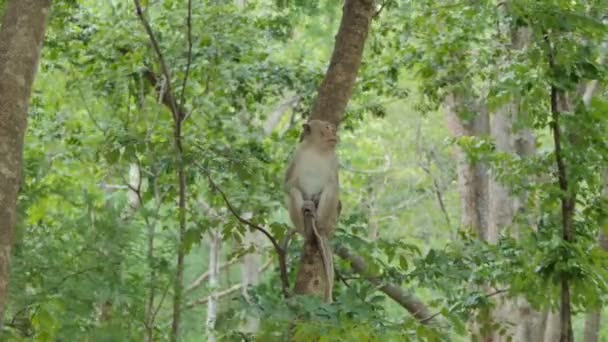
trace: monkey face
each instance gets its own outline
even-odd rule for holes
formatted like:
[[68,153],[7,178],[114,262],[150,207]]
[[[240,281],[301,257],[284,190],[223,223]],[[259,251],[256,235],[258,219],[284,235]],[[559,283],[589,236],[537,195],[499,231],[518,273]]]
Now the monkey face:
[[337,130],[335,125],[329,122],[324,121],[320,120],[311,120],[303,125],[304,129],[304,134],[305,138],[309,137],[313,141],[332,148],[336,146],[338,140],[337,137]]

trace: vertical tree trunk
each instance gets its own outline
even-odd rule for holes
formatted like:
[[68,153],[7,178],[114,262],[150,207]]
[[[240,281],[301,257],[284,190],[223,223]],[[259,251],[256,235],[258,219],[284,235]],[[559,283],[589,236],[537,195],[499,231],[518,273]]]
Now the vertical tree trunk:
[[[361,62],[365,43],[372,18],[375,12],[373,0],[345,0],[341,22],[335,41],[335,44],[330,63],[324,79],[319,89],[310,118],[328,121],[338,125],[343,115],[352,93],[356,78]],[[296,278],[294,292],[298,294],[312,294],[323,296],[325,283],[323,280],[325,276],[321,254],[317,244],[307,240],[304,245],[300,261],[300,265]]]
[[0,330],[2,327],[8,287],[10,260],[16,217],[16,205],[18,190],[21,179],[22,157],[25,131],[27,124],[27,110],[33,82],[37,71],[38,62],[43,43],[51,0],[9,0],[6,5],[0,33]]
[[600,311],[590,313],[586,315],[586,318],[584,330],[584,342],[599,342],[600,317],[601,319]]
[[[488,185],[487,168],[482,163],[472,164],[467,158],[466,153],[459,148],[455,151],[456,155],[458,179],[458,188],[461,200],[461,226],[471,228],[480,238],[485,240],[487,236]],[[472,111],[477,112],[477,116],[470,122],[464,122],[459,116],[462,112],[464,108],[464,99],[463,95],[457,94],[448,94],[444,100],[444,107],[446,115],[447,125],[451,135],[456,138],[466,136],[481,136],[489,133],[489,124],[488,115],[484,108],[480,106]]]
[[[601,327],[601,308],[595,312],[587,313],[586,318],[584,332],[584,342],[599,342],[599,331]],[[599,245],[604,251],[608,251],[608,236],[605,231],[600,228],[598,239]],[[603,192],[603,196],[608,199],[608,169],[603,174],[604,185]],[[605,227],[607,222],[601,222],[599,227]]]
[[[519,113],[517,98],[498,109],[493,115],[491,125],[491,132],[497,151],[517,155],[524,158],[535,154],[534,136],[531,130],[525,129],[518,132],[514,131],[514,125],[517,121]],[[540,313],[535,311],[524,298],[515,298],[511,300],[505,298],[503,302],[495,311],[495,318],[501,323],[506,324],[510,322],[515,325],[508,327],[506,337],[495,334],[494,341],[501,341],[510,338],[517,342],[540,340],[542,336],[542,318]],[[488,242],[497,243],[502,229],[512,224],[514,218],[522,203],[525,199],[511,196],[511,190],[491,176],[489,183],[489,207]],[[530,30],[525,28],[514,29],[507,26],[504,30],[511,36],[511,50],[520,51],[526,47],[530,39]]]
[[219,272],[220,254],[222,238],[219,230],[214,230],[210,232],[209,251],[209,286],[212,290],[207,306],[207,316],[206,323],[207,341],[212,342],[216,342],[215,331],[215,325],[217,317],[218,305],[217,290],[219,283]]
[[[243,259],[242,272],[242,280],[243,284],[242,291],[243,296],[248,299],[249,295],[248,291],[250,286],[258,286],[260,278],[261,257],[260,250],[262,243],[263,237],[259,231],[250,231],[248,230],[245,235],[244,241],[246,246],[254,246],[255,250],[254,252],[246,254]],[[242,328],[243,332],[252,334],[258,331],[259,327],[259,317],[255,316],[248,316]]]

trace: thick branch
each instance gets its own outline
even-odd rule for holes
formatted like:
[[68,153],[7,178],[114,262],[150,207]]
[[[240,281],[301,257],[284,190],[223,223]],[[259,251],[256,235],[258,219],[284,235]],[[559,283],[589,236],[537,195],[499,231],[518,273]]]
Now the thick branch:
[[386,282],[379,278],[375,277],[369,277],[368,265],[362,257],[350,251],[341,245],[336,248],[336,254],[345,260],[350,262],[351,266],[356,272],[365,277],[371,283],[376,286],[384,293],[412,314],[416,319],[422,323],[427,324],[433,321],[431,317],[432,315],[427,306],[419,298],[412,294],[408,293],[398,285]]

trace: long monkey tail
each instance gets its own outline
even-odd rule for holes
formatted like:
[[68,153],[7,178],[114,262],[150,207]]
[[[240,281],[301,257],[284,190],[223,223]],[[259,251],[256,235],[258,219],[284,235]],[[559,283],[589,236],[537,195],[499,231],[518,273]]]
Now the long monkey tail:
[[313,218],[312,222],[312,226],[313,232],[320,250],[324,268],[326,278],[325,297],[325,301],[328,303],[332,303],[333,299],[334,272],[333,261],[333,256],[329,242],[328,238],[320,234],[317,228],[315,220]]

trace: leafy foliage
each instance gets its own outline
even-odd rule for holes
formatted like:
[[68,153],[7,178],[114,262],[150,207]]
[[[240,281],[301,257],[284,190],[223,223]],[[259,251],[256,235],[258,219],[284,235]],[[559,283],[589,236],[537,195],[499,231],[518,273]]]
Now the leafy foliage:
[[[403,1],[388,1],[373,23],[357,85],[342,125],[340,150],[343,211],[335,243],[356,251],[369,265],[369,275],[354,274],[346,260],[337,262],[336,304],[327,305],[311,297],[282,298],[275,254],[266,242],[256,252],[271,265],[260,273],[260,283],[239,296],[237,290],[222,298],[214,334],[221,340],[326,340],[458,340],[468,333],[468,321],[498,305],[497,295],[524,296],[536,310],[545,311],[558,306],[560,277],[567,274],[572,286],[572,301],[577,315],[603,306],[608,292],[607,253],[596,244],[599,231],[608,232],[605,188],[608,151],[606,140],[608,103],[605,91],[600,90],[587,107],[579,98],[580,87],[590,80],[606,81],[605,53],[606,27],[601,20],[606,8],[604,1],[513,0],[506,15],[491,1]],[[19,203],[19,226],[12,266],[9,305],[2,340],[140,340],[151,330],[159,341],[168,338],[178,221],[176,167],[171,113],[163,99],[167,86],[147,36],[129,1],[56,1],[30,110],[24,176]],[[225,244],[221,260],[238,258],[254,249],[244,243],[249,228],[234,216],[207,178],[211,177],[241,216],[267,228],[279,242],[287,235],[289,221],[282,203],[282,174],[327,66],[341,9],[333,1],[250,1],[241,9],[230,2],[196,1],[192,3],[192,63],[188,63],[187,8],[183,1],[142,2],[171,72],[171,87],[186,115],[183,134],[187,189],[186,259],[183,340],[198,341],[203,335],[205,311],[196,301],[241,282],[241,272],[231,265],[222,270],[219,287],[193,285],[208,265],[207,233],[218,228]],[[526,202],[497,244],[484,243],[461,228],[455,165],[450,154],[455,146],[465,151],[469,161],[487,163],[493,175]],[[514,128],[535,131],[537,154],[526,159],[498,151],[491,136],[449,138],[440,113],[443,96],[455,92],[469,100],[461,109],[461,120],[468,121],[479,115],[474,102],[482,99],[490,112],[517,99],[520,114]],[[576,193],[575,241],[561,240],[560,189],[556,182],[548,89],[551,84],[572,95],[573,106],[563,113],[564,151],[570,184]],[[396,284],[424,300],[442,324],[424,326],[367,281],[371,276]],[[531,30],[528,48],[513,51],[503,25]],[[295,238],[288,247],[289,278],[293,284],[301,240]],[[285,100],[295,98],[269,131],[265,128]],[[242,327],[249,317],[258,317],[261,325],[254,336]],[[555,68],[548,67],[548,47],[557,52]],[[495,294],[479,290],[482,284],[499,289]]]

